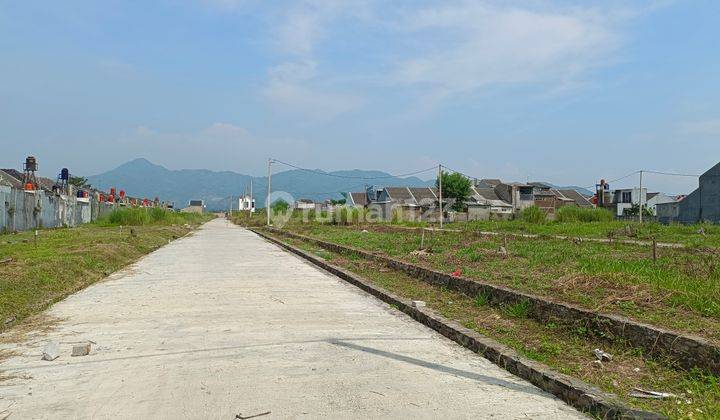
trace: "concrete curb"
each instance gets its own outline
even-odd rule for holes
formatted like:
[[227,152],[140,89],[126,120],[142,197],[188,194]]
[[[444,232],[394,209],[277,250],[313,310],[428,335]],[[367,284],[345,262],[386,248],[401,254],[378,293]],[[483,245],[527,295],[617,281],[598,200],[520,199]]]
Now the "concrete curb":
[[249,229],[259,236],[295,254],[387,303],[393,305],[417,321],[429,327],[450,339],[480,355],[513,374],[528,381],[539,388],[554,395],[575,408],[605,419],[663,419],[664,417],[655,413],[632,409],[619,401],[615,395],[604,392],[582,381],[553,371],[544,365],[522,357],[512,349],[444,317],[429,309],[413,307],[410,300],[399,297],[344,269],[333,265],[320,258],[270,236],[256,229]]
[[637,322],[621,316],[598,313],[561,302],[555,302],[538,296],[483,282],[460,277],[456,277],[358,249],[344,246],[273,228],[270,231],[289,237],[309,242],[331,251],[343,253],[352,252],[364,258],[375,260],[429,283],[444,286],[474,298],[480,293],[488,295],[491,304],[500,305],[511,305],[525,301],[531,304],[530,316],[541,322],[553,321],[568,324],[577,325],[601,332],[609,337],[625,340],[631,346],[641,348],[649,354],[667,357],[686,369],[698,368],[706,370],[716,375],[720,375],[720,348],[700,337],[680,333],[650,325]]

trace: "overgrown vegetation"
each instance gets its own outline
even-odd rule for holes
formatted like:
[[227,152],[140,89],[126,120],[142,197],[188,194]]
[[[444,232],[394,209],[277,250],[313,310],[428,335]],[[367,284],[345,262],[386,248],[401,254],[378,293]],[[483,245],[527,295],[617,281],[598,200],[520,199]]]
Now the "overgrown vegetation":
[[102,226],[133,226],[156,225],[169,225],[198,224],[211,219],[213,216],[209,214],[187,213],[176,212],[160,208],[120,208],[114,210],[107,215],[98,219],[95,224]]
[[561,223],[580,222],[610,222],[614,220],[613,214],[609,210],[602,208],[586,208],[574,206],[563,206],[558,209],[556,213],[556,220]]
[[541,224],[546,222],[547,218],[547,214],[538,207],[534,205],[523,209],[520,213],[520,219],[526,223],[535,224]]

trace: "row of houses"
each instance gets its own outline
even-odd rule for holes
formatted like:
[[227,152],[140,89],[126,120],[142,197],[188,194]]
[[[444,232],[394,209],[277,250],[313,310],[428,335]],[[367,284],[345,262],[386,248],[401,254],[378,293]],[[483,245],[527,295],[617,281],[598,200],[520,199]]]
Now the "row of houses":
[[[575,206],[584,208],[605,207],[619,218],[636,218],[641,208],[646,217],[665,223],[675,222],[692,223],[703,221],[720,223],[720,163],[699,177],[699,187],[688,195],[673,196],[660,192],[650,192],[645,188],[628,188],[611,190],[603,180],[597,186],[596,194],[590,197],[573,188],[558,188],[542,182],[505,182],[499,179],[481,179],[472,182],[470,195],[463,205],[465,212],[446,212],[445,217],[451,220],[476,220],[511,219],[525,208],[536,206],[545,212],[550,220],[554,218],[559,208],[566,206]],[[439,216],[439,191],[434,187],[376,187],[370,186],[363,192],[345,192],[346,206],[373,210],[377,218],[388,220],[399,216],[407,220],[437,221]],[[333,211],[334,205],[329,201],[318,203],[308,199],[301,199],[295,202],[294,208],[302,210]],[[452,204],[444,196],[443,203],[446,210]]]
[[[557,209],[565,205],[594,207],[589,198],[584,196],[573,189],[558,189],[543,183],[506,183],[498,179],[482,179],[472,183],[470,195],[464,205],[466,212],[450,212],[449,217],[455,220],[476,220],[509,219],[527,207],[537,206],[553,217]],[[434,187],[388,187],[380,188],[370,187],[364,192],[350,192],[346,194],[348,206],[368,208],[373,207],[382,209],[379,213],[388,218],[400,211],[404,218],[411,220],[432,220],[438,218],[438,213],[433,211],[439,204],[439,190]],[[450,200],[443,198],[444,207],[451,205]]]

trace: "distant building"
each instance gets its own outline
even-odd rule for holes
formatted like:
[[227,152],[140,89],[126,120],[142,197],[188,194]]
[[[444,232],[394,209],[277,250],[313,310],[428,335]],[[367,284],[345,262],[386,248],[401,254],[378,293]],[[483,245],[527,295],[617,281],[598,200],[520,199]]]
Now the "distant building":
[[702,221],[707,221],[716,223],[720,223],[720,162],[700,176],[699,181],[699,187],[694,191],[688,195],[679,203],[677,220],[683,223],[694,223]]
[[202,200],[190,200],[188,206],[182,209],[181,208],[181,212],[190,213],[200,213],[200,214],[204,213],[205,209],[204,201]]
[[304,210],[314,210],[316,209],[316,205],[314,201],[310,199],[299,199],[295,201],[294,206],[295,209]]
[[255,199],[250,197],[251,196],[241,196],[238,201],[238,207],[239,211],[249,211],[253,214],[256,210],[255,205]]

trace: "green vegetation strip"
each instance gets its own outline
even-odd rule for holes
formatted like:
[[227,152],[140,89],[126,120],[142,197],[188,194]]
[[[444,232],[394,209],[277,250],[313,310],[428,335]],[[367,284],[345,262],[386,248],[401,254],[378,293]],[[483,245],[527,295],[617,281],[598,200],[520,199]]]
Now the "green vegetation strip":
[[165,245],[170,241],[186,234],[203,222],[209,220],[207,216],[178,214],[163,210],[149,212],[144,209],[122,209],[95,223],[69,228],[40,230],[37,237],[31,232],[0,235],[0,332],[26,318],[40,312],[56,302],[90,285],[148,253]]
[[490,284],[453,276],[383,256],[277,229],[271,229],[276,233],[315,244],[330,251],[342,253],[352,253],[367,259],[379,261],[427,282],[449,288],[473,298],[479,294],[487,295],[491,302],[497,305],[527,305],[528,315],[542,322],[556,322],[593,330],[610,341],[624,340],[629,344],[657,357],[667,357],[686,369],[700,368],[716,374],[720,373],[720,349],[702,338],[690,336],[638,323],[622,317],[597,313],[562,303],[550,301],[537,296]]
[[[443,290],[440,295],[431,285],[415,283],[406,288],[398,287],[401,281],[413,281],[405,277],[392,276],[399,281],[384,281],[382,285],[393,287],[391,292],[376,284],[383,281],[376,278],[364,278],[333,264],[329,264],[325,259],[329,257],[335,262],[335,258],[329,255],[317,257],[299,248],[283,242],[258,230],[253,230],[258,234],[375,296],[399,309],[420,322],[484,357],[515,375],[529,381],[540,388],[555,395],[574,407],[602,418],[661,418],[657,414],[630,407],[613,395],[579,380],[552,370],[546,366],[520,354],[512,348],[479,334],[475,323],[468,323],[464,326],[432,310],[414,307],[408,298],[424,297],[433,309],[437,308],[435,297],[441,296],[441,300],[454,299],[450,303],[456,307],[475,308],[485,307],[482,302],[474,302],[459,294]],[[510,309],[512,316],[522,317],[522,309]]]

